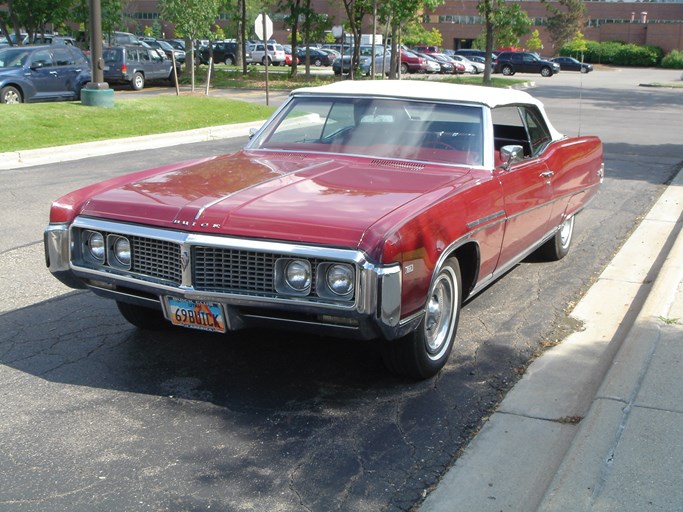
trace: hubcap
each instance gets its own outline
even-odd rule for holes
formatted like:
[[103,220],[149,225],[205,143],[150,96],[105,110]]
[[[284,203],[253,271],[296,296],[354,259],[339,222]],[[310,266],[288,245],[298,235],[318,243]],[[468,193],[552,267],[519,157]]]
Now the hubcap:
[[573,231],[574,217],[566,218],[560,229],[560,242],[562,247],[566,247],[570,243]]
[[438,356],[444,346],[449,338],[454,313],[455,294],[455,290],[451,275],[442,272],[434,286],[427,307],[425,321],[425,340],[428,353],[432,356]]
[[19,98],[18,94],[14,91],[7,91],[3,99],[5,104],[15,104],[19,103]]

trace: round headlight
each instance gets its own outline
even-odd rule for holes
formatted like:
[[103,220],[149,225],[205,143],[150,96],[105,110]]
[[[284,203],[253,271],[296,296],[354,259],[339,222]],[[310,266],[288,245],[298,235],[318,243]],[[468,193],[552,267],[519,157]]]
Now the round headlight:
[[130,243],[128,239],[124,237],[118,237],[115,242],[113,247],[114,255],[118,262],[125,266],[130,266],[131,262],[131,252]]
[[287,284],[294,290],[299,292],[307,290],[311,284],[311,268],[309,262],[304,260],[293,260],[287,264],[286,268],[285,277]]
[[329,267],[326,275],[328,288],[334,293],[341,296],[348,295],[353,291],[354,285],[354,270],[348,265],[334,264]]
[[87,245],[89,250],[92,257],[98,261],[104,262],[105,256],[105,240],[102,234],[98,232],[91,232],[89,236]]

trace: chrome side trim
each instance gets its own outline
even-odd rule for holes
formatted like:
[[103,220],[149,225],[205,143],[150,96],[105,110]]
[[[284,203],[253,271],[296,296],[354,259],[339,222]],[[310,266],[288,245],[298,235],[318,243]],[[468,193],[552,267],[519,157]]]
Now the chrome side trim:
[[468,229],[473,229],[478,226],[498,218],[505,215],[504,209],[499,211],[481,218],[470,222],[466,225]]

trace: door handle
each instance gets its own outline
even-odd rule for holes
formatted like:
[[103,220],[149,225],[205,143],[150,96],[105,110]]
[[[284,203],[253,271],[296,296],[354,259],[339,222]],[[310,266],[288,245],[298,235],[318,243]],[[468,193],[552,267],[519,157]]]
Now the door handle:
[[545,178],[552,178],[550,177],[554,176],[554,172],[550,170],[548,171],[546,171],[540,174],[540,177]]

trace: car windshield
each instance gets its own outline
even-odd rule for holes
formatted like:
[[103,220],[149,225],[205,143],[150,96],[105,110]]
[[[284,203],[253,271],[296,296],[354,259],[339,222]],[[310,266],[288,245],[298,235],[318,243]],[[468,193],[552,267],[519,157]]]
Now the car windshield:
[[29,56],[29,51],[25,49],[15,48],[17,49],[8,49],[0,50],[0,68],[20,67],[26,64]]
[[258,149],[351,154],[372,157],[413,160],[454,164],[482,165],[482,108],[477,106],[418,101],[403,99],[324,97],[294,97],[273,121],[248,145],[248,149]]

